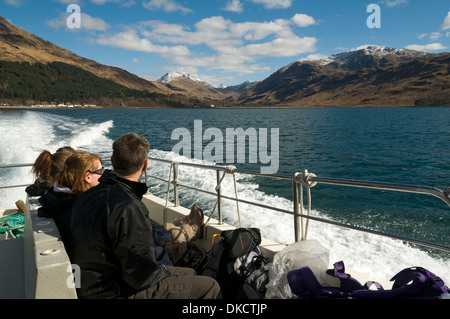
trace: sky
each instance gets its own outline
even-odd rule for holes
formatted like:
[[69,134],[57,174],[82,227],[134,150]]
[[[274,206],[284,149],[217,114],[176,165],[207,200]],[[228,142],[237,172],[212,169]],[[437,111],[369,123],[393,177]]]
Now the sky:
[[386,46],[398,49],[404,48],[437,53],[450,51],[450,1],[445,0],[213,0],[29,0],[0,0],[0,16],[23,29],[83,57],[108,65],[117,66],[141,77],[154,81],[170,71],[189,74],[213,85],[235,85],[248,81],[260,81],[292,62],[304,59],[317,59],[341,52],[355,50],[366,45]]

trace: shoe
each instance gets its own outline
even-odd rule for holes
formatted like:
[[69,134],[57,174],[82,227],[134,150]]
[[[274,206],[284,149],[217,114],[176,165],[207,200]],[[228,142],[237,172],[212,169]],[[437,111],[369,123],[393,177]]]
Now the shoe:
[[204,222],[204,214],[201,208],[196,204],[194,204],[189,215],[181,217],[177,219],[170,223],[166,223],[164,228],[171,231],[175,242],[185,242],[189,241],[194,240],[200,237],[202,232],[202,226]]

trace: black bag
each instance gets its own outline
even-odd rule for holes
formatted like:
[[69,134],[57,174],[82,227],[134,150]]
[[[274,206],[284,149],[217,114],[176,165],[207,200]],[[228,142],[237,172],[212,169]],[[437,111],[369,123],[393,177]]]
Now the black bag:
[[264,299],[265,295],[267,289],[266,286],[269,282],[269,271],[270,265],[265,263],[260,268],[253,271],[246,279],[243,285],[243,289],[248,299]]
[[199,274],[215,278],[221,288],[223,299],[231,299],[240,298],[242,287],[243,279],[234,269],[234,264],[237,258],[244,256],[254,250],[261,242],[261,237],[259,229],[253,228],[240,228],[232,230],[222,231],[220,235],[221,239],[215,243],[205,257],[201,267],[196,269]]
[[230,258],[236,258],[244,256],[252,251],[261,244],[261,236],[259,228],[237,228],[239,229],[222,231],[221,236],[224,240],[224,246]]

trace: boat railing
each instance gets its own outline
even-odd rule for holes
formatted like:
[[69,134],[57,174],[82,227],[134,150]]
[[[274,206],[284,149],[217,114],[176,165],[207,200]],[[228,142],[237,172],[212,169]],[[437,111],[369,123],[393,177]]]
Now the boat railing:
[[[178,162],[164,159],[152,158],[148,158],[152,161],[162,162],[170,165],[170,180],[152,175],[145,176],[147,182],[148,178],[153,178],[166,183],[172,186],[173,192],[174,205],[179,207],[178,189],[182,187],[214,196],[217,198],[217,210],[219,223],[222,223],[223,218],[221,200],[225,199],[234,201],[280,212],[293,216],[294,224],[294,236],[296,242],[307,237],[300,225],[301,218],[303,218],[355,230],[399,240],[422,246],[440,250],[450,252],[450,247],[438,244],[374,230],[335,221],[303,213],[303,188],[306,188],[308,196],[308,208],[310,211],[311,199],[311,188],[318,184],[324,184],[380,190],[401,192],[430,195],[440,199],[450,206],[450,197],[448,192],[435,187],[366,181],[328,178],[318,177],[314,174],[305,171],[291,175],[279,173],[275,174],[266,174],[253,171],[233,169],[226,167],[215,166],[184,162]],[[240,174],[286,180],[290,180],[292,184],[293,206],[292,210],[288,210],[262,204],[235,197],[225,196],[221,191],[220,183],[226,173],[235,174]],[[198,188],[180,183],[178,178],[180,166],[192,167],[216,171],[217,181],[217,186],[214,192]]]
[[[448,188],[445,190],[435,187],[378,182],[341,179],[318,177],[314,174],[305,171],[291,175],[279,173],[273,174],[266,174],[254,171],[244,170],[240,170],[229,166],[225,167],[184,162],[179,162],[163,159],[153,158],[149,158],[150,161],[162,162],[170,165],[170,176],[169,180],[161,177],[145,173],[145,181],[148,186],[150,177],[151,178],[167,183],[168,187],[166,195],[168,199],[170,185],[172,186],[174,202],[174,206],[179,206],[178,191],[180,187],[208,194],[216,197],[217,201],[216,205],[219,223],[223,222],[222,203],[223,199],[229,200],[279,212],[293,216],[295,242],[306,238],[306,234],[300,225],[303,218],[342,227],[399,240],[422,246],[440,250],[450,252],[450,247],[438,244],[365,228],[311,215],[309,214],[311,203],[311,188],[318,184],[325,184],[352,187],[430,195],[440,199],[450,206],[450,198]],[[292,211],[242,199],[225,195],[221,191],[220,184],[226,173],[233,174],[239,174],[264,177],[291,181],[292,185],[293,205]],[[217,185],[214,192],[179,183],[179,166],[191,167],[216,171]],[[303,213],[303,190],[305,187],[307,191],[308,203],[308,213]],[[31,164],[14,164],[10,165],[0,165],[0,169],[27,167],[33,166]],[[0,189],[13,188],[28,186],[29,184],[23,185],[12,185],[0,186]]]
[[[16,168],[27,167],[31,167],[34,165],[31,163],[24,163],[22,164],[16,164],[0,165],[0,169]],[[28,184],[14,185],[0,185],[0,190],[3,189],[16,188],[25,187],[31,184],[29,182]],[[32,182],[31,180],[30,182]]]

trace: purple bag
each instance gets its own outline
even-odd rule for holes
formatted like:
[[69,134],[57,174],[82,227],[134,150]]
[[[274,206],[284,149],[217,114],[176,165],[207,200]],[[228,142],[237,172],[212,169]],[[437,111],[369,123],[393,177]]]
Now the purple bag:
[[[413,298],[422,299],[431,299],[438,298],[443,294],[449,293],[449,289],[445,285],[442,279],[429,271],[421,267],[413,267],[402,270],[390,280],[394,282],[391,290],[384,290],[382,286],[377,282],[369,281],[363,285],[346,273],[343,261],[334,264],[334,269],[327,270],[327,274],[340,279],[340,287],[322,287],[308,266],[289,272],[287,276],[289,284],[293,293],[302,299],[321,299],[325,298],[346,299],[391,299],[400,298],[409,299]],[[369,290],[370,286],[374,284],[378,290]]]

